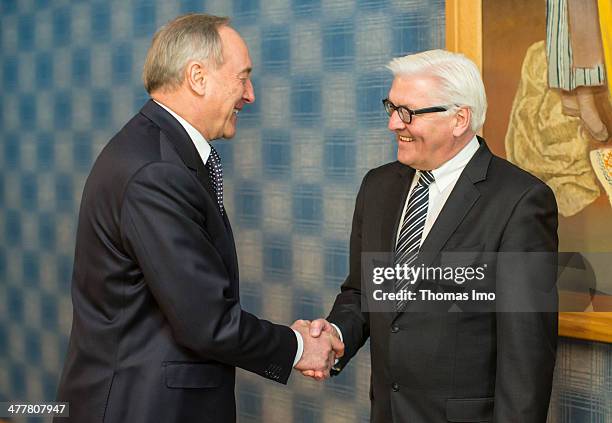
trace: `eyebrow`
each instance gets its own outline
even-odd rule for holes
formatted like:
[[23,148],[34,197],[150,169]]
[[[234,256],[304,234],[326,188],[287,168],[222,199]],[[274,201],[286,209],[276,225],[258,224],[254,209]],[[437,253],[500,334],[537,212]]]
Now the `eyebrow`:
[[250,74],[252,70],[252,67],[248,67],[244,69],[238,73],[239,75],[245,73]]

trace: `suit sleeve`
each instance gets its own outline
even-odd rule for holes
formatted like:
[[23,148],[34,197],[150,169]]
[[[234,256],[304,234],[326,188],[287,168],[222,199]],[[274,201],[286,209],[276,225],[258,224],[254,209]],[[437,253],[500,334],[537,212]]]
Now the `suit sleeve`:
[[[517,283],[533,284],[534,293],[547,295],[548,307],[537,312],[498,312],[496,316],[497,341],[497,360],[494,411],[494,422],[499,423],[513,422],[542,423],[546,421],[551,391],[556,355],[558,324],[557,306],[558,298],[555,285],[556,271],[556,262],[550,263],[543,269],[541,263],[535,266],[523,264],[503,267],[498,267],[498,291],[513,290]],[[533,255],[522,255],[527,258],[538,256],[555,257],[558,249],[556,201],[552,192],[546,185],[539,183],[526,191],[514,208],[503,234],[500,249],[500,258],[507,252],[537,252]]]
[[273,324],[242,310],[238,298],[223,261],[205,228],[205,216],[202,212],[201,190],[196,181],[186,170],[174,164],[163,162],[147,164],[133,177],[125,191],[121,215],[121,228],[124,245],[141,268],[144,280],[169,323],[177,343],[203,357],[236,366],[285,384],[290,374],[297,349],[296,335],[289,327]]
[[362,305],[361,276],[362,230],[366,186],[369,173],[363,179],[357,198],[353,217],[350,241],[349,266],[349,274],[341,287],[341,291],[336,300],[327,320],[336,325],[340,328],[345,346],[345,354],[332,369],[332,375],[336,374],[344,368],[348,362],[364,344],[369,337],[369,318],[368,313],[363,311]]

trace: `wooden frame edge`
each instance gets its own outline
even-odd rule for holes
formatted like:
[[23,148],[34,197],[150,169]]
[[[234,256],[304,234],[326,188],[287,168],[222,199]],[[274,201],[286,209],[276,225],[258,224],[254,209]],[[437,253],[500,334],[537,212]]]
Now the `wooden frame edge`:
[[601,342],[612,343],[612,312],[563,312],[559,314],[559,335],[565,337],[575,338]]
[[482,30],[482,0],[447,0],[445,9],[446,25],[446,49],[455,52],[461,52],[476,63],[482,73],[483,59]]

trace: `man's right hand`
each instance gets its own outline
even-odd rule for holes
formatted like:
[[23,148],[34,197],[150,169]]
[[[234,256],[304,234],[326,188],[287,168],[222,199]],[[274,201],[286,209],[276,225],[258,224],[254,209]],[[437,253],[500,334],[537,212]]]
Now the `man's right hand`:
[[296,364],[295,368],[312,377],[318,380],[329,378],[330,370],[336,359],[342,357],[344,353],[344,346],[338,337],[327,332],[317,333],[316,337],[311,336],[311,323],[304,320],[298,320],[290,327],[300,333],[304,342],[304,350],[300,361]]
[[[326,320],[322,318],[310,322],[310,328],[309,333],[312,338],[317,338],[324,334],[331,336],[341,342],[340,336],[334,327]],[[304,376],[315,378],[313,379],[320,381],[326,379],[329,375],[329,371],[325,372],[312,369],[309,369],[301,371]],[[336,359],[341,357],[343,355],[337,355],[331,363],[332,367]]]

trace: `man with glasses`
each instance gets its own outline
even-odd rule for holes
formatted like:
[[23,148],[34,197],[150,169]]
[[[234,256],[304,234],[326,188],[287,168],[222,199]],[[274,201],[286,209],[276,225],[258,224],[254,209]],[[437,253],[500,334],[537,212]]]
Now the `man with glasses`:
[[[462,55],[439,49],[393,59],[388,66],[395,76],[383,105],[389,117],[388,127],[395,135],[398,161],[370,170],[363,180],[356,202],[350,244],[350,263],[349,274],[328,318],[311,322],[311,335],[330,333],[342,339],[346,347],[345,354],[334,368],[339,373],[369,337],[371,341],[371,420],[376,423],[401,422],[431,423],[447,422],[545,423],[551,390],[557,340],[557,316],[555,312],[521,313],[413,311],[414,303],[401,297],[392,303],[392,308],[382,312],[369,311],[364,285],[372,282],[372,276],[361,272],[367,253],[388,252],[391,266],[436,263],[427,259],[445,252],[557,252],[557,203],[550,188],[533,176],[491,153],[484,140],[475,134],[483,127],[487,105],[483,82],[476,66]],[[523,274],[519,265],[515,274],[530,281],[536,277],[554,285],[554,276]],[[410,288],[411,282],[398,277],[390,286],[398,292]],[[322,379],[326,375],[313,371],[303,371],[306,376]],[[506,287],[515,281],[507,276],[503,281]],[[552,304],[556,304],[556,293],[551,289]]]

